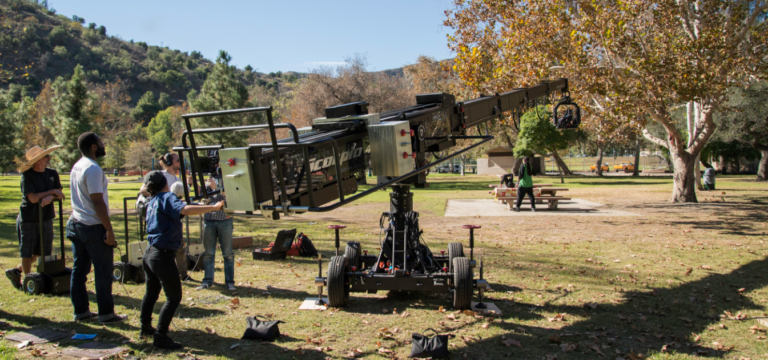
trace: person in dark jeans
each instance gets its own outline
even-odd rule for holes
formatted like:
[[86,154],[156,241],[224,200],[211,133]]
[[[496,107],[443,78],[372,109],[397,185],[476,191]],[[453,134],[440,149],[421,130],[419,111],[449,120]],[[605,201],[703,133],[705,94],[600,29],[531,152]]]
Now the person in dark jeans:
[[524,159],[519,171],[519,178],[517,191],[517,195],[516,206],[512,209],[515,211],[520,211],[520,206],[525,195],[528,195],[529,199],[531,203],[531,211],[535,212],[535,198],[533,192],[533,184],[531,176],[532,172],[530,162],[530,157],[526,156]]
[[[203,263],[205,275],[201,285],[196,290],[204,290],[212,287],[214,283],[215,263],[215,255],[217,240],[220,245],[224,264],[225,283],[228,291],[232,292],[236,292],[234,277],[235,259],[233,251],[232,237],[233,231],[233,219],[227,215],[224,211],[216,211],[204,215],[203,238],[204,246]],[[217,187],[214,177],[209,177],[206,184],[209,192],[215,191]],[[225,201],[225,195],[222,188],[222,192],[211,197],[211,201]]]
[[[140,337],[154,336],[153,345],[158,348],[165,349],[180,349],[182,345],[173,341],[168,335],[169,327],[182,298],[182,289],[179,271],[175,261],[177,252],[183,245],[183,239],[181,218],[184,216],[199,215],[222,209],[224,202],[219,202],[214,205],[187,205],[175,195],[169,191],[169,185],[166,179],[160,171],[152,171],[145,176],[144,184],[152,197],[147,206],[146,218],[148,247],[143,259],[143,266],[146,276],[146,292],[141,304],[140,320],[141,324]],[[165,294],[166,300],[159,314],[157,329],[151,328],[153,307],[158,300],[161,289]]]
[[[113,229],[109,216],[108,193],[108,180],[96,160],[106,154],[104,145],[100,138],[92,132],[85,132],[78,137],[78,147],[83,156],[72,168],[70,174],[70,195],[72,212],[67,223],[66,235],[72,244],[73,265],[70,283],[70,295],[74,310],[74,321],[88,320],[97,317],[103,325],[124,321],[128,316],[114,314],[114,301],[112,293],[113,247],[117,246]],[[91,269],[93,264],[98,315],[89,311],[89,297],[86,287],[87,276]]]

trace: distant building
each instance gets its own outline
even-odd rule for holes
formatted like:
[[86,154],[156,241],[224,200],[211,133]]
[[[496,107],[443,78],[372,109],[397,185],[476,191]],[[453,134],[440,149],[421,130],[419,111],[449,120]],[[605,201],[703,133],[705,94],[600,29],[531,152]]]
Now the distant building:
[[477,175],[489,175],[510,173],[515,164],[515,160],[513,150],[506,147],[498,147],[491,149],[486,152],[487,158],[477,158]]

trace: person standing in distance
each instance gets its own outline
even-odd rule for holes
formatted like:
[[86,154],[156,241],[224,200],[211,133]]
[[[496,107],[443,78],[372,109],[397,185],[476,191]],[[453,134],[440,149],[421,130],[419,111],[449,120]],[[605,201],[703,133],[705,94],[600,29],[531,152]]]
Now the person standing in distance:
[[[74,310],[74,321],[88,320],[97,317],[101,324],[110,324],[120,322],[126,319],[126,315],[116,315],[114,311],[114,301],[112,293],[113,248],[117,246],[114,231],[109,218],[108,191],[108,180],[96,160],[106,155],[105,148],[99,136],[92,132],[87,132],[80,135],[77,144],[83,156],[73,167],[70,174],[70,184],[72,213],[67,223],[66,236],[72,243],[72,254],[74,261],[71,277],[70,294]],[[87,275],[91,270],[91,264],[93,264],[98,315],[89,311],[89,299],[86,287]]]
[[527,194],[531,203],[531,211],[535,212],[535,198],[533,192],[533,182],[531,177],[532,173],[532,169],[530,163],[530,157],[526,156],[524,159],[519,171],[519,179],[518,184],[516,206],[512,209],[517,212],[520,211],[520,206],[522,203],[523,197]]
[[[200,215],[213,211],[221,210],[225,202],[221,201],[213,205],[187,205],[175,195],[169,191],[169,185],[161,172],[157,171],[152,171],[145,176],[144,184],[152,197],[147,207],[146,221],[147,225],[147,240],[149,245],[143,259],[143,266],[146,276],[146,292],[141,304],[141,313],[140,318],[141,324],[140,337],[154,336],[153,346],[163,349],[178,349],[183,346],[168,337],[169,326],[182,298],[182,288],[179,272],[174,262],[178,248],[182,247],[183,236],[181,218],[185,216]],[[166,300],[159,314],[157,329],[152,328],[151,324],[154,305],[158,300],[161,288],[165,294]]]
[[[6,275],[16,289],[22,289],[21,274],[29,274],[32,270],[32,266],[39,256],[47,256],[51,254],[54,234],[53,221],[55,217],[54,200],[64,200],[58,171],[47,167],[51,158],[50,153],[60,148],[59,144],[44,150],[38,146],[31,147],[26,154],[27,162],[20,168],[22,200],[20,207],[20,212],[16,222],[21,261],[19,267],[6,270]],[[44,249],[40,249],[40,206],[42,206],[43,222],[42,226]]]

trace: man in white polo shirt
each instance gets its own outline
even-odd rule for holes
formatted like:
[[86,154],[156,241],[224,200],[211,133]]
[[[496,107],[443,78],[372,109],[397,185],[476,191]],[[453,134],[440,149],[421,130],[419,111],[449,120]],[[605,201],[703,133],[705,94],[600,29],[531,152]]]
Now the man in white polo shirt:
[[[72,213],[67,224],[67,238],[71,240],[74,263],[71,278],[70,295],[74,310],[74,321],[88,320],[97,317],[101,324],[109,324],[124,321],[128,316],[114,314],[114,302],[112,291],[113,247],[116,247],[115,236],[109,217],[108,194],[107,190],[108,182],[96,159],[105,156],[105,148],[100,138],[94,132],[85,132],[78,137],[78,146],[83,156],[73,167],[70,174],[70,182]],[[92,313],[89,309],[89,300],[86,288],[87,275],[91,269],[93,263],[98,314]]]

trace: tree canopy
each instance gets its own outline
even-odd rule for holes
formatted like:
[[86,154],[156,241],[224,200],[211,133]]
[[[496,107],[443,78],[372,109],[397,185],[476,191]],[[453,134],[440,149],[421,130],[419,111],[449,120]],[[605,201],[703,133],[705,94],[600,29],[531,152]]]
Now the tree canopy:
[[[693,179],[693,165],[699,153],[716,129],[712,114],[727,100],[730,87],[742,85],[752,77],[765,77],[768,73],[767,48],[768,30],[763,14],[768,7],[767,1],[663,0],[650,7],[647,1],[635,0],[617,2],[604,0],[466,1],[457,0],[445,23],[456,31],[449,39],[451,49],[456,52],[455,69],[465,87],[485,94],[537,82],[544,77],[561,76],[570,78],[572,95],[589,110],[595,107],[609,107],[620,116],[615,119],[645,125],[648,119],[661,124],[665,132],[663,136],[645,131],[646,138],[670,150],[675,167],[672,201],[696,201]],[[688,145],[671,115],[672,108],[689,102],[696,102],[699,122],[692,127],[692,141]],[[642,111],[647,117],[628,116]]]

